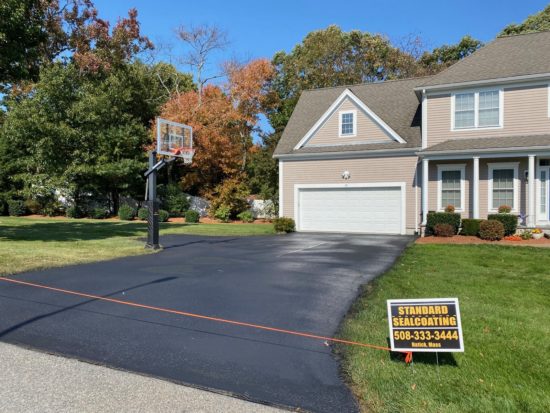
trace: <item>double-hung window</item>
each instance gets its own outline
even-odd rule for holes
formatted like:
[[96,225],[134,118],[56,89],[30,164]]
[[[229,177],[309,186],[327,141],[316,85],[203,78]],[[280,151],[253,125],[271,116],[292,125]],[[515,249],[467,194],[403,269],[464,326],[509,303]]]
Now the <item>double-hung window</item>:
[[488,196],[489,200],[489,210],[492,212],[497,211],[500,206],[509,206],[513,211],[517,211],[518,207],[518,163],[500,163],[498,164],[489,164],[489,192]]
[[353,136],[357,135],[356,134],[356,111],[341,111],[340,114],[340,130],[339,137]]
[[485,91],[462,93],[455,93],[452,98],[453,106],[453,122],[452,126],[453,130],[498,127],[502,127],[502,90],[489,90]]
[[438,165],[438,210],[443,210],[448,206],[453,206],[456,211],[464,211],[465,185],[465,164],[444,164],[442,165]]

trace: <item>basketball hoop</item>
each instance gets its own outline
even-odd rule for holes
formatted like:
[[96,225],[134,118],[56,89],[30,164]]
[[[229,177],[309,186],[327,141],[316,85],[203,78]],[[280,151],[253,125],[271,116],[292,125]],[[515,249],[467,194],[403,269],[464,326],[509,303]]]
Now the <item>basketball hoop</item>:
[[172,156],[179,157],[183,159],[184,163],[188,164],[191,163],[195,152],[195,149],[186,147],[177,147],[170,150]]
[[160,118],[157,118],[157,154],[167,156],[171,158],[178,157],[183,159],[186,164],[191,163],[195,151],[193,148],[193,138],[192,127],[184,124],[175,122]]

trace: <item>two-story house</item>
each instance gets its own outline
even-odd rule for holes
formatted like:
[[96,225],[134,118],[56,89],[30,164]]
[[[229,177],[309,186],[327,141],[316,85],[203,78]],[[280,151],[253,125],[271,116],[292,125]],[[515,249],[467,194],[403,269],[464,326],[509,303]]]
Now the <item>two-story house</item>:
[[421,232],[429,211],[442,211],[448,205],[453,205],[463,218],[485,218],[504,204],[510,206],[513,213],[524,218],[526,227],[550,227],[550,31],[499,38],[435,76],[313,90],[303,92],[274,153],[279,163],[279,215],[295,218],[298,231],[325,231],[405,234]]

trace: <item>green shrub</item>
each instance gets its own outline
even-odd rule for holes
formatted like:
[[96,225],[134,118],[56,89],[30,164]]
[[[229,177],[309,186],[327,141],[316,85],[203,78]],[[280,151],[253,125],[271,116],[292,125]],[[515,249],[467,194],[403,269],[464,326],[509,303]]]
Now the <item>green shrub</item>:
[[24,203],[25,208],[32,214],[40,214],[42,211],[42,206],[40,202],[34,199],[27,199]]
[[470,236],[478,236],[479,234],[479,230],[480,224],[482,220],[478,219],[462,219],[462,224],[461,235]]
[[222,207],[223,210],[228,209],[229,213],[227,220],[231,218],[236,218],[237,214],[248,208],[247,198],[250,193],[246,184],[238,179],[234,178],[232,179],[227,179],[215,188],[210,204],[209,212],[217,218],[216,215],[217,211]]
[[505,231],[502,222],[495,220],[489,219],[491,220],[483,220],[480,224],[479,236],[481,239],[494,241],[497,240],[501,240],[504,236]]
[[168,211],[164,210],[159,210],[159,222],[167,222],[170,216],[170,214]]
[[26,210],[25,207],[24,202],[21,200],[15,200],[11,199],[13,200],[8,200],[8,212],[10,216],[20,216],[25,215]]
[[441,224],[436,224],[434,228],[434,232],[435,236],[442,237],[451,237],[455,234],[455,230],[453,226],[449,224],[443,223],[439,223]]
[[71,206],[66,209],[66,216],[69,218],[80,218],[82,215],[80,210],[79,207],[75,206]]
[[148,208],[144,207],[138,209],[137,216],[139,220],[146,221],[148,220]]
[[510,206],[506,205],[502,205],[498,207],[498,213],[501,214],[510,213],[512,209]]
[[102,208],[97,207],[93,209],[90,214],[92,219],[103,219],[107,218],[109,214],[107,210],[108,209]]
[[185,214],[185,219],[186,223],[198,223],[200,218],[200,214],[197,211],[193,210],[187,210]]
[[435,212],[430,212],[427,216],[426,234],[433,235],[435,225],[440,224],[447,224],[451,225],[454,229],[454,233],[457,234],[460,226],[461,221],[461,217],[459,213]]
[[166,187],[164,199],[163,206],[170,214],[170,216],[175,217],[181,217],[189,207],[190,203],[189,200],[188,195],[181,191],[180,187],[176,184],[171,184]]
[[505,236],[513,235],[516,233],[518,222],[517,216],[511,214],[503,213],[493,214],[488,215],[488,220],[496,220],[501,222],[504,226]]
[[276,218],[273,220],[274,230],[278,233],[285,233],[294,232],[295,230],[295,223],[293,219],[292,218],[284,217],[278,217],[280,218]]
[[54,216],[63,215],[65,211],[65,207],[61,202],[57,201],[50,201],[48,202],[47,202],[43,209],[43,213],[48,216]]
[[222,204],[215,210],[214,215],[215,218],[223,222],[229,222],[231,214],[231,209],[229,206]]
[[248,211],[244,211],[237,215],[237,218],[242,221],[246,223],[251,223],[254,221],[254,217],[252,213],[253,212],[246,210]]
[[119,219],[125,221],[130,221],[134,219],[136,212],[131,206],[127,205],[123,205],[119,207],[118,215]]

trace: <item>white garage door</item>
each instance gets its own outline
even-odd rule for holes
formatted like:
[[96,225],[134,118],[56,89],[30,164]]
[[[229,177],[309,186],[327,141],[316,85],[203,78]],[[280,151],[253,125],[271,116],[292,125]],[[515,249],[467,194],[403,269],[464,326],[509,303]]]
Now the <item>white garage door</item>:
[[397,234],[402,233],[402,198],[401,187],[361,187],[347,188],[299,188],[298,193],[298,230],[305,231],[318,231],[380,233]]

